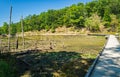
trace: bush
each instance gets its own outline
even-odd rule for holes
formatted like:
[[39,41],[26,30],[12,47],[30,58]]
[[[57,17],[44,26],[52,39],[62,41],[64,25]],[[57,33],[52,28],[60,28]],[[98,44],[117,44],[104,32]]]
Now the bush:
[[51,31],[53,33],[55,33],[55,29],[52,28]]

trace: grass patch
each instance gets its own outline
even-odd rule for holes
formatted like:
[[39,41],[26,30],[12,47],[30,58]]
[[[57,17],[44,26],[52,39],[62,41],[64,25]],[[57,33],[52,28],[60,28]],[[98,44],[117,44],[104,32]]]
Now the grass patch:
[[17,77],[17,69],[15,65],[14,67],[16,60],[15,62],[15,58],[13,57],[8,53],[4,54],[0,54],[0,77],[9,77],[7,76],[12,77]]

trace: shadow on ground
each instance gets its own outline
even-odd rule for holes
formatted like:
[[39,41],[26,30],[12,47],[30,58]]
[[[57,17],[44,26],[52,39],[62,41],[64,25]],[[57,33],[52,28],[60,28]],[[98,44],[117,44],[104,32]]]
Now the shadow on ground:
[[87,73],[86,72],[91,64],[92,64],[93,60],[94,59],[84,59],[82,58],[80,53],[72,52],[63,51],[57,52],[43,52],[45,53],[41,52],[27,51],[27,53],[17,54],[13,55],[16,57],[16,61],[15,65],[17,70],[17,74],[18,73],[16,77],[18,76],[18,77],[26,75],[26,76],[35,77],[85,77],[83,76]]

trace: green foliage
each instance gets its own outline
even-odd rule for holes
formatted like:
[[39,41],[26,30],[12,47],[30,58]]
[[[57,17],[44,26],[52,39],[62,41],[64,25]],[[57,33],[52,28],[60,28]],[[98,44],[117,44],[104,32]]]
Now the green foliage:
[[57,24],[52,24],[51,27],[52,25],[51,32],[54,33],[55,33],[55,29]]
[[3,30],[0,26],[0,36],[2,34]]
[[8,77],[13,77],[10,71],[11,71],[10,66],[4,61],[0,61],[0,75],[1,77],[5,77],[10,76]]
[[3,32],[4,35],[5,33],[8,34],[8,25],[5,21],[2,28]]
[[111,22],[110,11],[108,7],[105,11],[103,19],[105,21]]
[[46,25],[45,27],[46,31],[49,31],[50,30],[50,26]]
[[[120,13],[119,15],[120,9],[120,0],[94,0],[85,4],[83,3],[74,4],[68,7],[66,7],[62,9],[56,10],[50,9],[46,12],[43,12],[37,15],[36,14],[27,16],[23,19],[24,31],[31,31],[36,30],[41,31],[39,30],[45,29],[47,31],[51,30],[53,33],[55,30],[55,28],[63,26],[69,27],[84,28],[89,28],[90,31],[99,31],[99,26],[100,28],[101,24],[105,24],[103,25],[105,28],[109,28],[111,32],[112,31],[116,31],[114,30],[116,29],[112,30],[113,26],[113,22],[114,23],[116,24],[114,26],[119,24],[118,23],[114,21],[116,21],[120,20]],[[11,34],[16,34],[17,32],[21,32],[21,22],[17,22],[19,23],[12,23],[11,26]],[[0,34],[8,34],[8,23],[7,25],[6,21],[0,29]],[[92,27],[93,21],[97,18],[94,18],[94,20],[90,20],[91,18],[94,14],[96,14],[101,18],[100,21],[101,21],[99,25],[99,23],[93,25]],[[117,20],[112,19],[111,15],[113,15],[117,16],[116,19]],[[113,28],[115,28],[119,29],[118,26],[117,26]],[[89,23],[91,22],[92,24]],[[56,25],[55,27],[53,26]],[[86,25],[87,23],[87,27]]]
[[110,25],[111,27],[111,31],[115,32],[117,27],[118,27],[119,23],[117,18],[116,15],[112,15],[110,16],[112,21],[111,21]]
[[11,24],[11,34],[14,35],[17,33],[17,28],[15,24]]
[[[16,70],[16,66],[14,66],[15,65],[15,59],[9,53],[5,53],[5,54],[0,54],[0,77],[8,77],[9,76],[9,77],[17,77],[17,73],[16,73],[17,70]],[[14,66],[14,67],[13,67]]]
[[110,22],[106,22],[105,20],[104,24],[105,28],[110,28]]
[[85,24],[86,28],[91,31],[96,32],[94,31],[99,31],[100,29],[99,28],[101,25],[101,19],[97,14],[93,14],[92,16],[86,19]]

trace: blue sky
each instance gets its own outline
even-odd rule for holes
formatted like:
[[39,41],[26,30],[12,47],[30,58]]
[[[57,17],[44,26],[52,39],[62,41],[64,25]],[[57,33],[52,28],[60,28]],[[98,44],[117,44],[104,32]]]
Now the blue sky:
[[24,18],[25,17],[29,15],[36,14],[40,14],[40,13],[48,10],[49,9],[58,9],[63,8],[67,6],[69,6],[73,4],[77,4],[79,2],[85,3],[93,0],[10,0],[12,1],[8,0],[0,0],[0,26],[4,25],[3,24],[3,22],[9,22],[9,17],[10,5],[12,5],[13,9],[12,18],[12,22],[18,22],[20,19],[22,14]]

